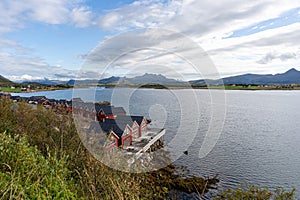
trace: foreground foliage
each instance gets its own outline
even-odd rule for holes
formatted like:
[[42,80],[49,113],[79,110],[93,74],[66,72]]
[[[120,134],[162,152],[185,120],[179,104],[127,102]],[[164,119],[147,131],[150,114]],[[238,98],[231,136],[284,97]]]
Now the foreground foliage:
[[[202,178],[188,179],[182,179],[177,175],[172,175],[174,168],[170,167],[155,172],[142,174],[134,174],[126,173],[114,170],[104,165],[93,157],[86,149],[83,145],[76,131],[72,116],[55,110],[46,110],[41,107],[34,108],[26,104],[20,103],[16,104],[6,101],[0,100],[0,133],[6,133],[1,135],[0,142],[0,198],[7,199],[79,199],[77,198],[89,199],[165,199],[171,189],[177,189],[191,192],[196,189],[199,195],[203,194],[209,187],[209,183]],[[239,195],[228,191],[218,198],[220,199],[239,199]],[[215,184],[213,179],[211,184]]]
[[[73,184],[72,191],[78,194],[76,195],[87,199],[137,199],[144,194],[139,182],[135,175],[124,173],[110,169],[99,162],[86,150],[76,132],[75,126],[72,120],[72,116],[53,110],[46,110],[41,107],[33,108],[29,105],[20,103],[16,104],[9,102],[0,100],[0,133],[5,131],[13,137],[25,136],[28,140],[29,145],[35,147],[46,160],[48,160],[48,154],[55,155],[57,160],[66,160],[66,167],[69,172],[68,177],[72,180]],[[22,159],[19,156],[20,161],[17,165],[21,164]],[[153,195],[160,194],[159,192],[153,192]],[[33,168],[37,172],[39,168]],[[12,152],[11,156],[14,157]]]
[[26,137],[17,135],[13,137],[9,134],[4,133],[0,135],[0,199],[78,199],[76,193],[72,192],[71,189],[73,184],[72,179],[68,178],[69,173],[70,173],[66,166],[66,158],[57,159],[56,155],[52,155],[48,154],[46,158],[42,156],[40,152],[34,147],[30,147]]
[[[0,100],[0,132],[7,132],[13,137],[23,136],[27,138],[30,146],[35,147],[47,161],[49,154],[55,155],[57,160],[65,160],[66,167],[69,172],[67,176],[72,180],[72,192],[76,193],[78,197],[86,199],[164,199],[170,188],[162,180],[159,184],[152,179],[158,175],[154,173],[136,174],[126,173],[114,170],[106,166],[94,158],[86,149],[83,145],[76,131],[72,116],[56,110],[46,110],[42,107],[33,108],[27,104],[18,103],[18,104]],[[38,171],[39,168],[32,169]]]

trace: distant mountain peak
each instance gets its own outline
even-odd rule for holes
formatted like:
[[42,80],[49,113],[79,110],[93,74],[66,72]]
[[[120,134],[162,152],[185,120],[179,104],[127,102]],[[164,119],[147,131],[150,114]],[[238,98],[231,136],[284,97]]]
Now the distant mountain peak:
[[146,73],[140,76],[135,76],[138,77],[166,77],[161,74],[147,73]]
[[299,73],[300,71],[296,70],[295,68],[291,68],[291,69],[284,73]]

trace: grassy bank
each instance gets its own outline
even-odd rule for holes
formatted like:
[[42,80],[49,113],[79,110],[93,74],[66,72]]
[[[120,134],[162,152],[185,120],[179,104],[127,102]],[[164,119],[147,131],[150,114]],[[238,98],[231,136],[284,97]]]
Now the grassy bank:
[[21,88],[16,88],[4,87],[0,87],[0,90],[4,92],[15,93],[21,92]]
[[[60,84],[62,85],[56,85],[50,86],[52,85],[46,85],[34,83],[35,84],[29,84],[30,86],[30,90],[26,90],[26,89],[28,86],[29,85],[20,84],[16,84],[12,85],[15,87],[2,86],[0,84],[0,91],[5,92],[12,93],[29,92],[49,91],[56,90],[63,90],[72,88],[72,86],[68,85]],[[22,91],[22,88],[26,88],[24,89]]]
[[[33,151],[32,157],[40,157],[45,159],[41,164],[33,162],[29,175],[37,171],[37,175],[43,167],[51,171],[55,170],[55,166],[49,160],[56,160],[59,164],[61,161],[62,168],[65,172],[64,177],[58,174],[58,178],[66,184],[66,190],[77,197],[87,199],[164,199],[170,190],[177,189],[188,192],[193,192],[197,190],[202,192],[206,192],[210,185],[216,183],[216,179],[207,180],[200,177],[183,177],[177,174],[174,166],[170,166],[156,172],[141,174],[134,174],[117,171],[107,167],[95,159],[84,147],[76,131],[72,116],[52,110],[46,110],[40,106],[36,110],[26,104],[14,104],[10,102],[0,100],[0,133],[4,133],[2,138],[13,138],[10,142],[9,146],[13,146],[20,141],[24,140],[27,142],[19,144],[28,152]],[[28,173],[23,170],[19,171],[13,167],[18,167],[21,163],[22,155],[18,155],[22,150],[16,152],[9,152],[9,159],[15,159],[11,162],[7,162],[5,156],[0,158],[0,163],[6,163],[0,165],[0,171],[5,174],[10,172],[23,174],[24,178]],[[25,178],[20,180],[20,187],[26,191],[17,194],[34,192],[35,191],[27,188],[26,184],[31,184],[32,182],[23,183]],[[50,190],[49,196],[56,195],[57,191]],[[0,198],[5,194],[12,192],[0,191]],[[35,187],[43,189],[43,181]],[[6,171],[6,166],[10,166],[11,171]],[[13,150],[6,147],[2,147],[8,151]],[[11,184],[12,180],[8,180],[7,184]],[[47,178],[47,175],[37,176]],[[50,162],[48,166],[44,162]],[[54,175],[50,178],[56,179]],[[27,177],[30,181],[31,176]]]
[[[26,104],[14,104],[10,102],[0,100],[0,195],[0,199],[117,199],[166,199],[170,190],[178,190],[188,192],[195,192],[201,195],[209,188],[217,182],[217,179],[204,179],[200,177],[185,177],[177,173],[175,166],[171,165],[165,168],[155,172],[142,174],[134,174],[126,173],[114,170],[106,166],[99,162],[86,150],[77,134],[75,126],[73,122],[72,116],[53,110],[46,110],[40,106],[36,110]],[[226,191],[219,199],[231,199],[227,197],[236,195],[234,192]]]

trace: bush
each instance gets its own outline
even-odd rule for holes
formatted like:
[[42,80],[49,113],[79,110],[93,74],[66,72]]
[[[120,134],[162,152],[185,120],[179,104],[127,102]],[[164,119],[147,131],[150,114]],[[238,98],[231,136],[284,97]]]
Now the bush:
[[[5,131],[9,133],[11,138],[21,138],[25,137],[29,148],[34,147],[36,152],[35,153],[39,152],[39,154],[49,160],[49,154],[54,155],[57,160],[66,160],[69,162],[65,162],[66,168],[70,173],[65,175],[72,178],[72,188],[77,191],[77,196],[87,199],[139,199],[140,196],[145,194],[140,192],[142,189],[139,182],[134,174],[124,173],[111,169],[95,159],[86,149],[82,143],[77,133],[75,125],[73,122],[72,115],[63,113],[55,110],[47,110],[39,106],[35,110],[31,105],[20,103],[16,104],[8,101],[0,101],[0,133]],[[12,151],[9,158],[14,160],[10,163],[16,162],[19,164],[23,159],[17,162],[21,157],[15,157]],[[0,161],[5,165],[1,165],[1,169],[11,165],[6,162]],[[41,170],[38,168],[34,168],[32,172]],[[13,145],[2,147],[8,149]],[[41,184],[35,189],[43,188]],[[23,141],[18,139],[14,142]],[[5,185],[0,185],[1,189]],[[52,163],[56,160],[53,158]]]
[[0,134],[0,199],[78,199],[76,194],[72,190],[73,180],[68,178],[69,172],[66,166],[66,158],[58,159],[56,155],[52,155],[48,154],[46,158],[42,156],[40,152],[34,147],[30,147],[26,136],[20,136],[18,135],[12,136],[6,133]]

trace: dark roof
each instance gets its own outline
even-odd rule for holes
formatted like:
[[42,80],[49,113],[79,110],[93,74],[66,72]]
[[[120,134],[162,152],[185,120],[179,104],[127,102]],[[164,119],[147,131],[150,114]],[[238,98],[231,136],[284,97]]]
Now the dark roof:
[[140,124],[141,126],[141,123],[144,118],[143,116],[118,116],[114,119],[105,119],[105,123],[114,124],[128,124],[131,128],[134,122],[135,120],[139,126]]
[[83,108],[88,110],[89,112],[93,112],[91,111],[95,110],[95,105],[96,104],[92,103],[88,102],[90,103],[84,103],[84,107]]
[[101,108],[103,111],[103,107],[105,109],[113,107],[114,106],[111,106],[104,104],[95,103],[94,106],[97,113],[100,112]]
[[107,133],[111,133],[109,132],[112,131],[120,138],[121,138],[126,127],[126,124],[121,124],[123,125],[119,124],[118,125],[116,124],[109,124],[101,122],[99,124],[102,130]]
[[112,114],[121,114],[125,115],[126,113],[125,109],[122,107],[112,107]]
[[111,131],[106,131],[102,130],[101,126],[100,126],[99,122],[94,121],[94,122],[91,123],[89,129],[87,131],[87,137],[90,137],[91,133],[92,134],[102,135],[109,136],[110,132]]
[[99,112],[101,109],[104,111],[105,115],[121,115],[119,114],[125,115],[126,113],[126,112],[123,107],[119,107],[107,106],[108,107],[104,107],[100,108]]
[[84,103],[82,102],[77,101],[73,101],[72,104],[73,107],[76,108],[83,108],[84,107]]
[[110,134],[111,131],[113,131],[117,137],[121,138],[125,129],[127,125],[128,124],[121,124],[111,123],[111,124],[104,122],[92,122],[89,128],[88,132],[95,131],[96,133],[100,133],[105,132],[106,134]]
[[[144,116],[130,116],[132,120],[137,122],[139,126],[140,125],[141,125],[142,122],[144,118]],[[119,116],[117,117],[121,117],[123,116]]]
[[96,113],[99,113],[102,109],[106,115],[117,115],[121,114],[125,115],[126,113],[126,112],[123,107],[116,107],[105,104],[94,103],[88,102],[87,103],[79,101],[72,101],[72,103],[73,107],[82,109],[86,109],[90,112],[93,112],[95,110]]
[[92,109],[95,109],[94,103],[88,102],[87,103],[79,101],[71,101],[71,103],[68,102],[70,101],[66,102],[67,104],[72,105],[73,105],[74,108],[86,109],[91,112],[94,110]]

